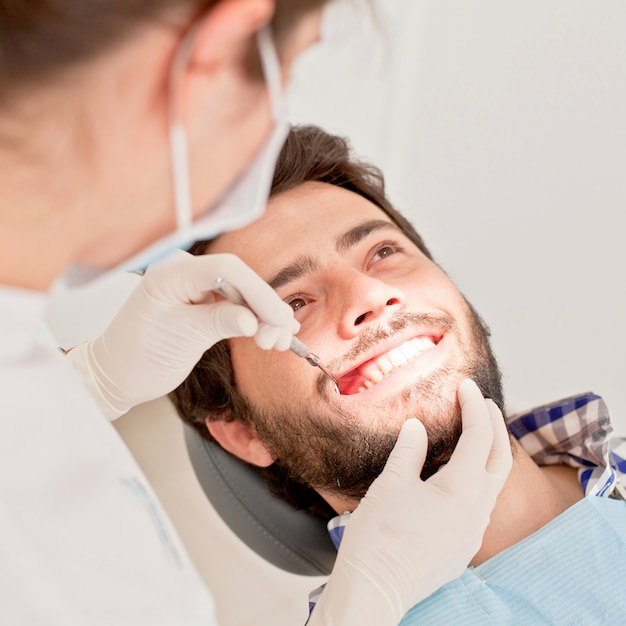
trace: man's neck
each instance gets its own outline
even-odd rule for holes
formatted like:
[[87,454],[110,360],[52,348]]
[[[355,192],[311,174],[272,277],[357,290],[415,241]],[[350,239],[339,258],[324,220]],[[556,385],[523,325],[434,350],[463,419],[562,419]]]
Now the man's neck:
[[583,491],[578,479],[576,469],[561,465],[538,467],[516,441],[514,444],[513,467],[506,483],[498,499],[480,549],[472,561],[473,566],[479,565],[509,547],[535,532],[555,518],[583,497]]

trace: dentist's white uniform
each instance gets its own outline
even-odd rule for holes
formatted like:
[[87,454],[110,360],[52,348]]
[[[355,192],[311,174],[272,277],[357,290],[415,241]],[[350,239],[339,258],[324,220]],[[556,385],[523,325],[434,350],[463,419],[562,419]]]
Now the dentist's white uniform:
[[[44,322],[46,295],[0,286],[0,503],[0,623],[12,626],[44,626],[48,624],[68,626],[200,625],[217,625],[212,599],[173,527],[138,466],[114,428],[110,425],[55,343]],[[85,572],[85,564],[97,564]]]

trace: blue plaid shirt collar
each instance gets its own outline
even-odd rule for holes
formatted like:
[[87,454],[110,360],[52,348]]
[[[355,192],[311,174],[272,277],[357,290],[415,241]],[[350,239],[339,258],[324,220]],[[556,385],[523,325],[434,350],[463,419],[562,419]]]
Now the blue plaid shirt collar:
[[524,449],[538,465],[564,464],[579,468],[578,475],[586,496],[607,496],[626,499],[626,438],[614,436],[608,409],[601,397],[593,393],[580,394],[540,407],[528,412],[511,416],[507,421],[509,429]]

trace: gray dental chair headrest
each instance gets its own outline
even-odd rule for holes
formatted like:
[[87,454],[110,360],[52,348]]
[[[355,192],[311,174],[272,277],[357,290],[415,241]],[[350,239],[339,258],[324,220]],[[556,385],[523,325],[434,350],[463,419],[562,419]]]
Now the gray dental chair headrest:
[[302,575],[327,575],[331,572],[337,552],[330,539],[324,522],[302,511],[298,511],[272,494],[261,477],[247,464],[233,457],[216,444],[203,439],[193,428],[185,425],[185,441],[192,465],[200,484],[216,511],[237,536],[261,557],[278,567],[289,572]]

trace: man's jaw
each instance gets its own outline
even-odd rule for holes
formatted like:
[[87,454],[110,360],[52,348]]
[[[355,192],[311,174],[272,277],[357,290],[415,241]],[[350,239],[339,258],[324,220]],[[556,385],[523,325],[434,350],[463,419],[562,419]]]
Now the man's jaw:
[[440,346],[445,334],[439,331],[413,329],[407,336],[406,332],[381,342],[360,356],[357,362],[352,363],[337,374],[339,391],[343,396],[382,391],[391,380],[396,380],[400,386],[404,386],[409,376],[413,381],[416,376],[421,376],[439,365],[443,357],[443,350]]

